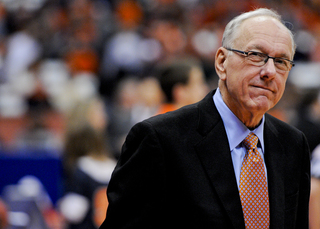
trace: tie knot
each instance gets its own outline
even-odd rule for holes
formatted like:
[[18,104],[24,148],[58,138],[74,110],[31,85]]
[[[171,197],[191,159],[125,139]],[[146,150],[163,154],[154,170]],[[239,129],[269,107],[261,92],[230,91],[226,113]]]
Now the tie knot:
[[254,133],[250,132],[250,133],[243,141],[243,142],[245,146],[248,150],[251,149],[256,148],[258,142],[258,138]]

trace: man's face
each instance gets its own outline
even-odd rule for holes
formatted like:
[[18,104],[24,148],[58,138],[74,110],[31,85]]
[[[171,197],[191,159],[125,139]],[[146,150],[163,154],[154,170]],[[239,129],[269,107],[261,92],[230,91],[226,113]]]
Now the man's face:
[[[225,82],[225,88],[223,96],[226,103],[234,113],[248,111],[253,114],[257,113],[261,114],[266,112],[270,109],[279,101],[283,94],[287,78],[289,72],[281,72],[277,70],[272,59],[269,59],[265,65],[261,66],[256,66],[248,62],[245,57],[234,52],[229,52],[224,49],[226,56],[225,60],[223,64],[225,72],[219,75],[221,80]],[[264,53],[273,57],[282,57],[290,60],[293,58],[292,47],[292,40],[289,33],[283,25],[278,21],[270,17],[259,16],[244,21],[240,28],[240,34],[233,47],[227,47],[243,51],[254,51]]]

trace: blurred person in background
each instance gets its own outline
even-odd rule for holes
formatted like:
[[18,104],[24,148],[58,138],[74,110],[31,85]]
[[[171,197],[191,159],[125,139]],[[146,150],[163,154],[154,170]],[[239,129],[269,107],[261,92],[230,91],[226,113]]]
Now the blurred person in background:
[[120,156],[121,147],[124,142],[126,136],[133,125],[147,118],[160,113],[164,113],[198,101],[208,92],[208,88],[206,84],[204,74],[200,64],[196,61],[186,59],[184,60],[168,60],[156,67],[155,72],[156,77],[147,77],[140,79],[135,76],[130,76],[123,79],[118,84],[114,98],[110,116],[110,124],[108,131],[111,141],[111,145],[116,159]]
[[209,89],[205,82],[205,78],[203,70],[200,64],[193,60],[189,59],[180,60],[170,61],[166,62],[159,67],[159,72],[158,76],[161,88],[165,96],[165,102],[158,111],[158,114],[166,113],[166,112],[175,110],[183,106],[197,102],[203,98],[207,93]]
[[177,16],[166,15],[159,18],[155,18],[151,24],[150,29],[152,33],[152,37],[159,41],[161,45],[161,60],[165,61],[166,60],[173,60],[178,59],[185,56],[186,51],[187,41],[187,37],[182,25],[179,20],[181,16],[181,11],[177,11]]
[[149,76],[139,80],[137,88],[137,101],[132,111],[132,124],[134,124],[141,121],[154,115],[158,112],[159,108],[163,102],[164,98],[164,96],[160,86],[160,84],[157,78],[153,76]]
[[37,31],[34,31],[33,23],[37,23],[35,21],[31,21],[29,24],[27,23],[30,18],[24,18],[21,16],[19,23],[21,23],[21,28],[9,36],[7,41],[6,48],[6,52],[4,62],[5,66],[4,71],[5,69],[5,75],[7,80],[14,81],[14,76],[15,77],[30,66],[41,56],[42,52],[42,48],[41,43],[36,39],[35,35]]
[[[105,137],[102,132],[90,125],[83,125],[78,129],[73,129],[67,133],[65,147],[65,156],[67,159],[69,154],[69,162],[73,161],[71,165],[67,165],[69,173],[66,183],[66,194],[61,200],[59,206],[60,211],[68,223],[68,228],[72,229],[97,228],[102,223],[103,217],[100,217],[106,214],[107,202],[103,199],[95,196],[100,194],[101,192],[105,194],[111,175],[116,163],[111,157],[107,148],[105,140]],[[104,205],[104,210],[99,203],[101,200]]]
[[[80,147],[76,149],[76,145],[71,145],[70,150],[68,144],[69,140],[69,136],[73,134],[83,130],[85,127],[89,126],[103,135],[106,135],[106,130],[109,120],[108,116],[106,112],[106,108],[103,99],[99,97],[94,97],[81,101],[77,102],[74,106],[70,108],[69,112],[67,113],[66,128],[64,149],[63,160],[66,173],[67,177],[71,176],[75,169],[76,163],[79,157],[84,156],[86,152]],[[106,137],[104,141],[109,141]]]
[[108,129],[108,133],[110,137],[110,141],[114,154],[117,159],[120,155],[121,147],[124,142],[126,136],[132,126],[137,123],[158,113],[159,108],[163,102],[164,96],[157,77],[149,76],[139,79],[135,76],[129,76],[119,82],[116,92],[113,99],[110,115],[110,124]]
[[105,189],[108,185],[111,174],[115,165],[114,160],[108,146],[109,140],[106,134],[106,130],[109,120],[104,102],[101,97],[93,97],[77,103],[71,108],[67,116],[63,161],[65,176],[65,194],[60,203],[60,210],[66,219],[70,229],[77,228],[94,228],[98,226],[101,220],[94,214],[104,214],[107,209],[95,208],[95,205],[99,205],[99,201],[97,202],[95,195]]
[[134,75],[141,74],[145,65],[142,54],[144,50],[143,45],[143,41],[144,39],[140,31],[139,32],[143,18],[143,11],[139,1],[133,0],[114,1],[114,17],[116,21],[115,25],[116,29],[112,35],[107,39],[103,48],[100,71],[102,87],[101,88],[103,92],[109,96],[115,93],[115,89],[119,81],[129,75]]
[[13,149],[17,150],[21,153],[26,154],[31,154],[40,156],[46,154],[50,154],[56,156],[61,156],[62,147],[63,143],[61,137],[50,128],[46,119],[52,108],[44,107],[31,107],[27,113],[25,118],[26,122],[26,126],[18,133],[14,142]]
[[115,158],[119,158],[122,145],[125,139],[125,137],[130,129],[134,124],[132,117],[132,112],[139,100],[138,92],[138,88],[139,82],[137,78],[132,76],[129,76],[118,82],[113,98],[110,114],[110,124],[108,128],[108,133],[110,137],[110,144],[112,148]]
[[44,63],[40,60],[35,62],[27,69],[16,76],[20,84],[12,83],[11,85],[17,93],[21,95],[27,107],[24,117],[26,125],[22,130],[18,132],[14,143],[14,147],[22,152],[24,151],[28,152],[35,151],[41,152],[41,151],[54,153],[59,155],[62,149],[62,138],[50,128],[48,124],[48,116],[55,111],[50,102],[50,96],[44,78],[41,74],[41,68]]

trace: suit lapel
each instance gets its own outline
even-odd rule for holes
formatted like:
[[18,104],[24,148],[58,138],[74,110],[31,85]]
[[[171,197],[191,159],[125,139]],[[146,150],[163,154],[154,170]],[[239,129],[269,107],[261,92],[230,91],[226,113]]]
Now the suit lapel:
[[200,115],[198,131],[204,137],[195,147],[201,162],[213,187],[220,199],[234,227],[238,229],[243,229],[245,228],[240,199],[233,167],[232,160],[227,137],[223,123],[223,122],[213,102],[212,97],[214,92],[209,94],[203,101],[199,103],[199,107]]
[[284,150],[282,144],[278,140],[278,133],[271,122],[266,114],[266,120],[264,132],[265,146],[265,161],[267,169],[268,183],[269,193],[270,215],[270,228],[284,228],[284,208],[285,204],[284,193],[284,176],[283,178],[284,170],[283,166],[284,162]]

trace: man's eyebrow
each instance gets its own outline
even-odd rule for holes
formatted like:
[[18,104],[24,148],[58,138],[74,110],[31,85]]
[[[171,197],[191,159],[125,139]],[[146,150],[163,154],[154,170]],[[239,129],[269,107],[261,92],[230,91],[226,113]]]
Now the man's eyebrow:
[[288,55],[283,53],[284,54],[281,54],[277,57],[283,58],[288,60],[292,60],[291,59]]
[[[253,50],[251,49],[256,49],[263,53],[267,53],[267,52],[261,45],[255,44],[253,45],[248,47],[248,51]],[[282,58],[286,59],[291,60],[290,56],[287,55],[289,54],[283,53],[277,55],[274,57]]]
[[265,51],[263,47],[259,45],[255,44],[250,46],[249,45],[248,50],[256,49],[262,52],[264,52]]

